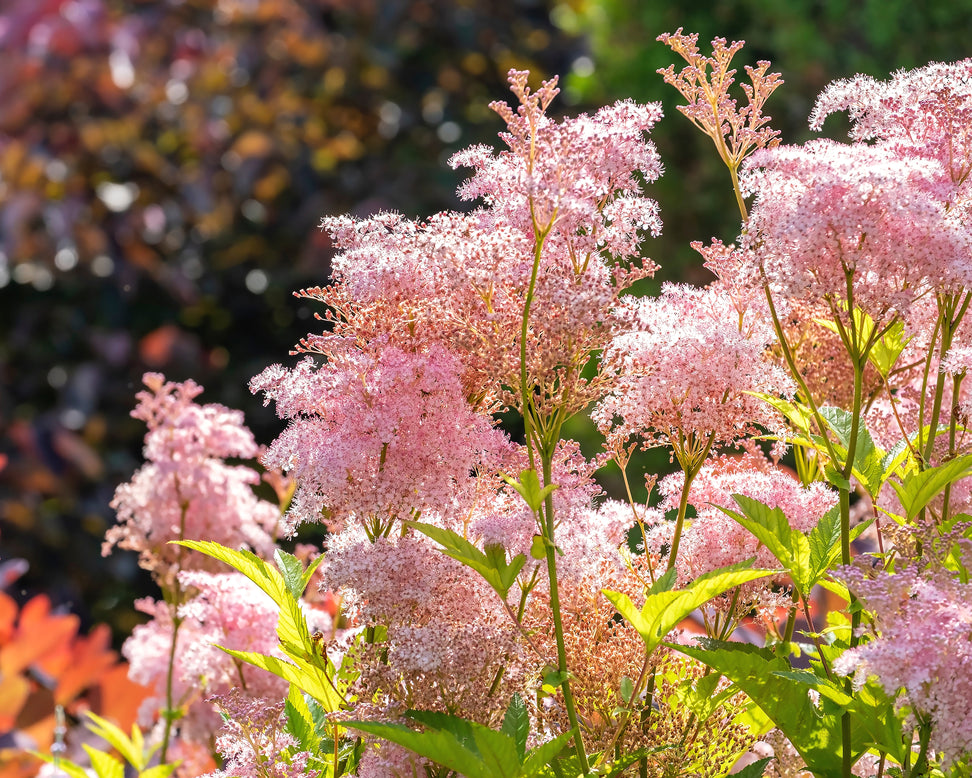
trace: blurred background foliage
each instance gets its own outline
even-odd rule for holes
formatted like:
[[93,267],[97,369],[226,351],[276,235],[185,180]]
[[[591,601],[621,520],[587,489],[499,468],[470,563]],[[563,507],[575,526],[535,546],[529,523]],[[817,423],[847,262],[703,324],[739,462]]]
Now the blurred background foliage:
[[[259,440],[269,443],[281,425],[246,389],[247,380],[272,361],[287,361],[290,346],[314,326],[311,308],[290,296],[295,288],[322,283],[329,274],[330,243],[316,226],[324,214],[392,209],[414,217],[460,206],[453,192],[463,176],[444,166],[453,151],[475,142],[495,143],[500,124],[486,104],[508,94],[504,77],[510,66],[565,78],[557,111],[589,110],[620,98],[664,102],[666,117],[652,134],[669,172],[651,189],[660,202],[666,233],[645,249],[664,268],[658,279],[707,281],[689,241],[736,237],[739,227],[727,176],[704,139],[675,111],[676,95],[654,72],[676,60],[655,36],[679,28],[699,32],[702,49],[713,36],[747,40],[737,67],[768,58],[787,81],[767,105],[786,142],[803,142],[814,97],[831,80],[862,72],[882,77],[898,68],[972,56],[968,33],[972,0],[911,3],[900,0],[730,0],[692,5],[632,0],[5,0],[0,3],[0,454],[9,460],[0,477],[0,556],[4,586],[20,603],[41,591],[89,623],[108,620],[120,637],[133,626],[132,597],[149,589],[130,556],[99,556],[113,489],[139,466],[143,427],[128,417],[142,372],[155,369],[176,380],[192,377],[207,387],[203,400],[243,408]],[[843,139],[847,128],[830,118],[827,134]],[[588,429],[575,429],[593,447]]]

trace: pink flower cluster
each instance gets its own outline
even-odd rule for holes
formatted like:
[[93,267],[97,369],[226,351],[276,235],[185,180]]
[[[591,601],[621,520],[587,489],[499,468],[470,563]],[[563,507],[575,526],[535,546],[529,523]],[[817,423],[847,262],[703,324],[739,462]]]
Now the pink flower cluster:
[[217,647],[277,654],[276,626],[278,613],[275,604],[252,582],[209,557],[168,542],[176,540],[213,540],[233,549],[246,548],[267,559],[273,555],[281,518],[277,505],[258,498],[251,487],[260,482],[260,473],[246,465],[228,465],[224,458],[255,458],[260,451],[240,412],[215,404],[202,405],[195,402],[203,388],[193,382],[167,382],[162,375],[149,373],[143,378],[148,390],[139,393],[133,416],[146,422],[145,455],[148,462],[135,473],[131,482],[118,486],[112,505],[118,512],[118,524],[107,532],[104,554],[116,546],[139,551],[141,564],[152,572],[166,596],[163,600],[142,599],[136,606],[152,619],[136,627],[121,649],[130,664],[129,677],[153,690],[141,709],[143,722],[150,725],[157,713],[169,705],[185,713],[178,724],[178,743],[209,746],[212,733],[218,728],[219,717],[207,700],[239,686],[255,699],[279,699],[286,691],[286,684],[271,674],[238,662]]
[[520,344],[526,297],[533,294],[526,346],[528,379],[542,408],[581,409],[597,395],[580,373],[591,352],[605,344],[615,326],[612,309],[620,292],[636,280],[654,272],[654,264],[635,261],[644,234],[660,231],[656,203],[642,195],[641,180],[653,180],[662,174],[656,151],[643,135],[661,115],[659,107],[620,103],[595,114],[554,122],[544,112],[557,90],[552,82],[531,93],[525,73],[512,71],[509,79],[519,104],[515,110],[500,102],[493,106],[507,122],[507,150],[494,154],[487,147],[475,147],[453,157],[452,164],[474,167],[474,175],[459,191],[467,199],[481,199],[484,206],[468,214],[441,213],[419,224],[389,213],[358,221],[343,216],[323,221],[340,253],[334,258],[334,284],[305,293],[331,307],[332,332],[305,337],[301,348],[332,358],[369,343],[377,349],[393,345],[408,351],[426,351],[434,344],[463,357],[459,371],[465,395],[477,409],[488,411],[499,405],[520,406]]
[[861,307],[878,323],[888,323],[893,315],[903,313],[914,300],[933,290],[968,284],[972,279],[970,234],[966,224],[947,208],[941,166],[935,162],[890,146],[846,145],[818,139],[799,147],[788,146],[759,151],[750,158],[743,183],[746,191],[756,195],[744,238],[746,245],[754,249],[769,283],[780,295],[801,300],[825,300],[840,311],[852,293],[854,305]]
[[204,390],[192,381],[181,383],[167,382],[160,374],[148,373],[142,378],[149,390],[137,393],[138,403],[132,415],[148,424],[144,453],[148,462],[136,472],[131,481],[118,487],[111,505],[117,511],[118,524],[107,532],[102,554],[108,554],[114,546],[139,551],[141,563],[162,578],[178,558],[182,568],[209,564],[200,556],[188,563],[189,552],[167,543],[180,539],[210,539],[232,548],[248,547],[259,554],[272,555],[281,514],[276,506],[255,496],[252,486],[260,482],[260,473],[245,465],[227,465],[224,458],[254,458],[260,452],[250,430],[244,425],[242,413],[217,404],[198,405],[194,400]]
[[853,125],[851,136],[856,140],[878,140],[902,149],[905,153],[938,160],[956,187],[967,185],[972,165],[972,58],[953,63],[935,63],[909,71],[899,71],[888,82],[879,82],[868,76],[861,75],[831,83],[819,97],[810,117],[811,128],[820,129],[829,114],[847,110]]
[[459,510],[476,480],[470,475],[488,451],[505,448],[505,436],[493,429],[490,417],[475,412],[463,395],[458,358],[435,344],[425,352],[407,352],[394,347],[351,351],[316,368],[309,357],[292,370],[273,365],[251,381],[251,388],[276,402],[278,413],[291,422],[263,456],[266,465],[291,472],[297,480],[297,489],[288,513],[290,529],[303,522],[324,521],[336,530],[351,516],[360,521],[410,518],[418,512]]
[[[685,530],[680,543],[677,567],[680,581],[690,581],[702,574],[755,557],[755,566],[770,569],[780,566],[772,555],[752,534],[718,508],[724,508],[738,512],[740,508],[731,495],[742,495],[756,500],[772,508],[779,508],[787,518],[791,529],[806,533],[813,529],[824,514],[836,505],[838,495],[823,482],[815,482],[806,488],[789,472],[767,460],[760,452],[734,456],[721,456],[709,460],[691,484],[688,502],[696,508],[697,516]],[[685,474],[675,473],[663,479],[658,486],[663,499],[660,507],[663,511],[677,509]]]
[[933,727],[930,744],[933,751],[942,753],[946,764],[972,753],[972,657],[972,584],[961,582],[945,569],[921,572],[913,566],[892,574],[882,573],[871,577],[857,567],[844,567],[839,575],[853,593],[862,599],[866,609],[874,614],[874,633],[869,642],[845,652],[835,663],[835,670],[844,674],[854,672],[858,685],[874,675],[887,693],[893,696],[903,689],[905,702],[918,714],[931,720]]
[[716,444],[731,444],[754,432],[758,425],[783,434],[782,419],[770,406],[747,392],[789,395],[793,389],[785,371],[767,358],[766,350],[773,337],[764,320],[747,311],[739,312],[737,301],[717,282],[705,288],[666,284],[659,298],[625,298],[620,315],[629,327],[612,340],[604,360],[619,372],[614,389],[598,406],[593,416],[600,430],[612,439],[624,440],[633,437],[660,444],[679,446],[682,438],[712,436]]
[[[286,693],[287,683],[265,671],[239,662],[218,648],[222,646],[232,649],[279,655],[276,636],[277,608],[267,595],[245,577],[237,573],[215,573],[188,571],[180,574],[180,582],[192,596],[178,611],[179,624],[173,658],[172,676],[173,704],[187,712],[180,722],[179,737],[184,741],[206,744],[219,724],[219,716],[208,701],[212,697],[225,695],[238,686],[244,688],[248,697],[265,700],[281,699]],[[137,603],[138,608],[152,617],[151,621],[136,627],[121,649],[129,664],[129,678],[155,691],[143,704],[140,718],[150,724],[155,714],[165,707],[170,653],[172,649],[174,624],[171,606],[164,602],[145,599]]]

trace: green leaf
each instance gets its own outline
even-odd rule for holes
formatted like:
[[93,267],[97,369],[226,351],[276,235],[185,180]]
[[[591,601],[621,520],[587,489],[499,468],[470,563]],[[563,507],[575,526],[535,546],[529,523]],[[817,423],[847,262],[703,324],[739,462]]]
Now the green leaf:
[[814,423],[812,412],[807,406],[786,400],[771,394],[759,392],[745,392],[766,402],[782,414],[794,427],[805,435],[809,435]]
[[869,360],[883,378],[887,379],[901,355],[913,336],[904,337],[904,323],[899,318],[874,345],[868,355]]
[[[704,647],[669,644],[671,648],[699,660],[731,680],[757,704],[793,744],[814,774],[828,778],[840,776],[842,768],[841,708],[826,698],[821,699],[819,707],[812,702],[808,685],[780,674],[791,672],[790,664],[769,650],[750,645],[704,639],[699,641]],[[862,729],[852,729],[852,751],[855,761],[867,748],[861,736]]]
[[620,698],[626,703],[630,702],[634,693],[634,684],[631,678],[625,676],[621,678],[619,692]]
[[649,595],[672,590],[675,586],[677,579],[677,570],[673,567],[657,578],[652,585],[647,593]]
[[717,689],[721,676],[717,673],[710,673],[693,682],[691,679],[686,679],[677,686],[675,692],[676,699],[695,715],[698,720],[703,723],[721,706],[724,701],[739,691],[730,687],[718,693]]
[[317,753],[320,743],[313,718],[303,694],[298,686],[291,684],[285,705],[286,721],[286,731],[296,739],[302,750],[311,753]]
[[635,607],[628,596],[622,593],[604,590],[604,594],[626,620],[638,631],[645,643],[647,652],[652,652],[678,624],[693,611],[713,598],[734,587],[778,572],[751,569],[752,559],[750,561],[713,571],[698,578],[683,589],[679,590],[653,592],[647,595],[645,604],[640,610]]
[[288,591],[295,599],[299,599],[303,594],[304,581],[303,576],[304,570],[302,562],[295,556],[277,548],[274,553],[274,560],[282,576],[285,585]]
[[542,773],[557,757],[571,741],[575,731],[571,730],[543,743],[530,751],[519,772],[519,778],[531,778]]
[[156,765],[140,772],[139,778],[169,778],[175,770],[179,767],[180,763],[179,761],[172,763]]
[[219,647],[226,653],[244,662],[261,668],[297,686],[319,702],[326,711],[331,712],[339,710],[344,702],[342,692],[335,688],[334,673],[328,673],[321,667],[295,657],[293,663],[274,657],[252,652],[240,651]]
[[840,555],[840,542],[841,530],[839,505],[835,505],[821,517],[817,524],[811,531],[808,537],[810,552],[810,585],[817,583]]
[[895,714],[893,699],[886,695],[880,685],[873,680],[852,696],[846,693],[842,686],[831,680],[806,670],[775,671],[774,675],[792,680],[802,684],[835,703],[843,709],[853,713],[852,726],[862,728],[868,736],[861,739],[865,746],[873,746],[889,753],[901,764],[907,750],[903,744],[900,722]]
[[759,501],[744,495],[731,495],[740,507],[742,514],[725,508],[719,508],[753,534],[777,559],[789,574],[801,595],[806,596],[813,584],[811,564],[810,541],[802,533],[792,530],[784,513],[778,508],[771,508]]
[[[884,471],[883,460],[886,453],[876,446],[865,425],[863,417],[860,417],[853,461],[853,473],[872,497],[876,497],[880,491],[884,481]],[[837,437],[840,443],[839,453],[845,458],[850,442],[854,415],[842,408],[826,406],[820,409],[820,414]],[[847,462],[840,462],[841,468]]]
[[[940,425],[933,431],[930,425],[925,425],[920,430],[913,433],[907,438],[901,438],[882,460],[882,466],[884,470],[883,479],[888,480],[908,459],[919,438],[927,441],[929,435],[939,436],[947,433],[949,429],[947,425]],[[910,471],[914,467],[913,463],[906,471]]]
[[440,544],[443,553],[478,572],[505,602],[509,591],[526,562],[526,555],[518,554],[507,563],[505,550],[500,544],[491,544],[483,551],[454,531],[415,521],[405,521],[405,525],[425,535]]
[[89,756],[93,768],[96,774],[100,778],[124,778],[124,765],[122,761],[107,753],[84,743],[82,746]]
[[538,513],[546,497],[552,493],[558,487],[554,484],[549,484],[541,488],[538,474],[534,468],[522,470],[518,481],[502,474],[504,481],[515,489],[522,497],[533,513]]
[[265,592],[280,607],[280,616],[277,627],[277,634],[283,648],[289,654],[299,654],[313,653],[314,649],[304,615],[297,598],[291,594],[284,577],[278,569],[247,550],[233,550],[212,541],[187,541],[174,542],[224,562],[243,574]]
[[520,761],[524,760],[526,752],[526,745],[530,727],[529,714],[525,703],[519,693],[514,693],[503,719],[501,731],[513,739]]
[[910,744],[904,739],[900,718],[896,714],[894,698],[885,693],[879,681],[873,677],[861,689],[857,690],[851,708],[852,712],[856,714],[856,720],[867,729],[875,746],[881,750],[885,751],[900,764],[904,763],[908,753]]
[[96,735],[105,740],[115,749],[140,773],[145,767],[147,759],[143,751],[143,744],[140,730],[133,726],[133,738],[137,737],[140,742],[135,744],[121,729],[111,722],[88,710],[86,714],[92,722],[88,724],[88,728]]
[[906,476],[903,483],[891,482],[905,510],[908,519],[914,519],[917,514],[948,485],[972,474],[972,454],[967,454],[953,459],[937,467],[928,469],[918,473],[911,473]]
[[[58,767],[72,778],[90,778],[88,771],[79,765],[64,758],[61,758],[56,761]],[[49,764],[55,764],[55,760],[53,756],[34,751],[29,751],[34,756]]]
[[521,765],[513,738],[473,722],[441,713],[410,711],[408,716],[425,725],[426,729],[420,732],[399,724],[356,721],[342,722],[346,727],[377,736],[406,748],[427,759],[470,778],[517,778]]
[[530,553],[531,557],[537,560],[543,560],[546,556],[546,541],[543,535],[535,534],[533,537],[531,544]]
[[570,680],[570,672],[565,670],[563,672],[554,666],[548,665],[543,669],[542,678],[542,690],[547,694],[552,694],[566,681]]
[[573,752],[565,753],[557,759],[547,759],[547,766],[541,768],[534,774],[549,778],[615,778],[622,775],[630,775],[629,768],[643,758],[650,755],[670,750],[676,747],[673,743],[650,748],[643,748],[628,752],[616,759],[611,759],[604,754],[593,753],[589,755],[591,764],[597,766],[585,775],[580,766],[578,758]]

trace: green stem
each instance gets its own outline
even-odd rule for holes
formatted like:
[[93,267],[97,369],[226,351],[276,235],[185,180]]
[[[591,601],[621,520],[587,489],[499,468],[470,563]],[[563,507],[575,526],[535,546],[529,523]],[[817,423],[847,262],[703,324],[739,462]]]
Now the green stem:
[[[546,495],[543,513],[543,529],[547,540],[545,544],[550,593],[550,605],[553,618],[557,646],[558,670],[562,679],[561,688],[569,723],[575,734],[573,738],[575,749],[583,775],[587,775],[590,767],[585,749],[568,676],[568,667],[562,616],[560,605],[556,557],[554,512],[552,495]],[[545,485],[552,483],[552,452],[543,451],[541,458]]]
[[676,455],[685,475],[683,486],[681,492],[679,506],[666,571],[672,570],[675,566],[687,511],[689,493],[692,483],[704,464],[713,445],[715,438],[714,433],[710,433],[701,449],[686,452],[684,445],[675,446]]
[[[959,396],[964,375],[958,375],[953,377],[952,396],[952,406],[949,423],[949,445],[948,452],[950,459],[956,452],[957,424],[958,420],[959,402]],[[950,514],[950,503],[952,483],[947,483],[943,493],[943,505],[941,519],[943,523],[947,522]]]
[[838,460],[828,433],[828,426],[824,421],[809,389],[796,364],[794,355],[788,343],[774,303],[768,282],[764,277],[763,286],[776,336],[783,352],[784,358],[791,376],[797,384],[805,401],[809,406],[827,450],[830,460],[836,464]]
[[931,723],[919,715],[917,717],[919,733],[919,752],[915,762],[907,774],[908,778],[925,778],[929,773],[928,753],[931,731]]
[[[938,299],[941,343],[939,353],[940,359],[944,359],[952,344],[952,340],[957,329],[965,315],[972,300],[972,292],[968,292],[961,301],[957,296],[943,296]],[[923,456],[926,464],[930,459],[933,449],[941,413],[944,394],[945,374],[939,371],[937,377],[932,410],[928,426],[929,430],[928,439],[924,442]],[[923,418],[919,421],[923,426]]]
[[738,175],[738,165],[727,164],[731,177],[732,183],[737,205],[739,209],[743,223],[748,220],[748,214],[744,199],[741,192]]
[[[527,346],[530,313],[535,292],[542,252],[546,236],[552,226],[554,217],[542,231],[537,224],[534,215],[534,229],[535,241],[533,262],[530,281],[524,302],[520,343],[520,386],[525,439],[531,469],[536,469],[536,465],[533,442],[534,436],[534,425],[532,393],[529,386],[527,360]],[[533,203],[531,199],[530,206],[532,216],[533,214]]]
[[[853,468],[860,429],[860,416],[863,392],[863,376],[870,345],[861,344],[854,325],[852,292],[848,281],[848,309],[851,313],[852,332],[851,343],[855,348],[851,355],[854,371],[853,402],[851,412],[851,428],[848,439],[846,459],[841,474],[847,486],[839,485],[841,561],[843,565],[849,565],[851,560],[850,549],[850,489],[849,482],[853,475]],[[842,752],[842,768],[844,778],[850,778],[852,766],[852,748],[851,715],[850,711],[844,711],[841,720]],[[850,644],[852,648],[858,646],[859,638],[857,634],[861,619],[861,610],[854,607],[857,601],[856,597],[851,593],[848,607],[852,610]],[[853,682],[849,677],[845,682],[845,690],[848,695],[853,695]]]
[[[166,705],[163,714],[165,722],[159,760],[162,765],[167,764],[167,753],[172,732],[173,723],[176,717],[174,694],[174,666],[178,635],[182,620],[178,613],[183,594],[178,576],[186,547],[179,545],[177,549],[172,582],[172,590],[166,598],[169,602],[173,627],[167,663],[166,684]],[[187,502],[181,502],[180,508],[179,540],[185,540],[185,527],[187,511],[189,506]],[[177,480],[176,487],[178,493],[179,486]]]

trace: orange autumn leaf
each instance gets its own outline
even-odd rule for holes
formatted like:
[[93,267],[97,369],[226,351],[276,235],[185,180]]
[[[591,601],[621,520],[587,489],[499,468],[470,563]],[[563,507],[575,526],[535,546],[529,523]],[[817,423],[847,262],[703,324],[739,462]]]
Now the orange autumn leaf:
[[110,668],[117,664],[117,656],[110,648],[110,628],[106,625],[98,625],[86,636],[79,636],[72,644],[66,653],[70,660],[68,666],[56,675],[57,683],[55,694],[55,700],[58,704],[67,705],[86,689],[99,681]]
[[43,595],[38,595],[26,603],[21,609],[19,621],[9,641],[5,643],[0,651],[0,673],[4,676],[16,674],[47,657],[51,652],[62,651],[76,637],[79,626],[79,618],[71,614],[52,614],[49,599]]

